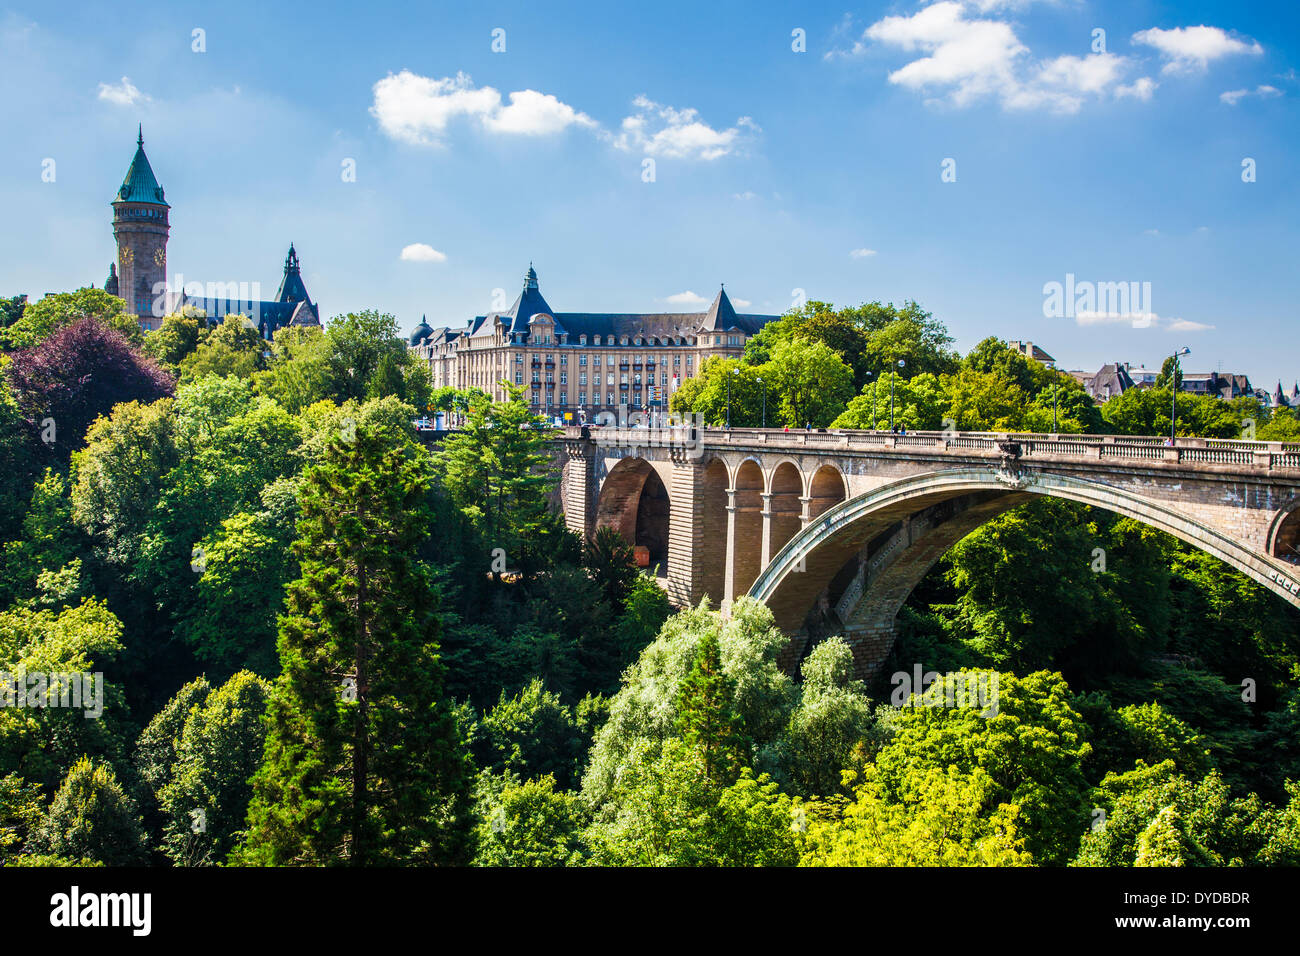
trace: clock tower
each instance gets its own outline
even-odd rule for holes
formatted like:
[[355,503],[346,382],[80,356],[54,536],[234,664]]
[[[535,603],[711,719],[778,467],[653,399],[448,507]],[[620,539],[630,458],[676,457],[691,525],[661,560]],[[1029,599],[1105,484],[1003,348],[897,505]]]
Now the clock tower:
[[[144,328],[156,328],[162,315],[155,316],[154,301],[164,293],[166,281],[166,247],[169,231],[169,208],[144,151],[141,128],[134,157],[113,203],[113,228],[118,250],[116,265],[116,292],[126,303],[127,312],[136,315]],[[160,301],[162,314],[171,311],[167,303]]]

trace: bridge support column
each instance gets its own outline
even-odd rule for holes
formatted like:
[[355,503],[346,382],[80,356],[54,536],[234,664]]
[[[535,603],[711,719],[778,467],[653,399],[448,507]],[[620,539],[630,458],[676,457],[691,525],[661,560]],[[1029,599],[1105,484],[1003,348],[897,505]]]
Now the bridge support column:
[[714,469],[706,468],[690,459],[674,462],[671,476],[668,563],[668,593],[670,601],[677,607],[694,606],[707,595],[714,607],[720,606],[725,596],[724,574],[727,516],[723,508],[718,507],[718,502],[726,488],[725,469],[720,462],[714,462]]
[[724,579],[724,595],[720,606],[724,615],[728,615],[735,596],[736,570],[736,526],[737,522],[736,489],[730,486],[727,490],[727,507],[725,564]]
[[799,496],[799,500],[801,508],[800,514],[801,528],[806,526],[812,521],[811,508],[811,502],[814,500],[809,496]]
[[896,636],[895,622],[890,620],[875,623],[865,627],[847,629],[843,636],[845,641],[852,651],[854,660],[854,677],[868,682],[877,676],[892,651]]
[[594,456],[589,453],[584,443],[566,442],[567,461],[565,466],[563,507],[566,527],[588,541],[594,532],[594,503],[599,490],[593,474]]
[[771,545],[772,530],[771,493],[764,493],[760,495],[762,500],[761,515],[761,558],[760,569],[766,567],[770,563],[772,550]]

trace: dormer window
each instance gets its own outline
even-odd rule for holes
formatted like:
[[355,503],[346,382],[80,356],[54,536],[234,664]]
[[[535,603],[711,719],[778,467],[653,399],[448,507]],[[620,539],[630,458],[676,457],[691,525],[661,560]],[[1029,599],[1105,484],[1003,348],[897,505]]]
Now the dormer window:
[[582,347],[587,345],[587,335],[580,335],[579,339],[579,343]]

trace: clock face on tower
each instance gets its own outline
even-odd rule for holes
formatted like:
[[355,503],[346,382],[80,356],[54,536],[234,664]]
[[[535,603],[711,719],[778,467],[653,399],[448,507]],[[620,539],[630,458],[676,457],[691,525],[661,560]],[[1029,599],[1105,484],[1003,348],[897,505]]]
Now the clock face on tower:
[[165,256],[165,252],[161,247],[154,252],[153,259],[155,264],[160,268],[165,266],[166,257]]
[[128,247],[122,247],[119,252],[119,262],[124,267],[129,266],[133,263],[134,257],[134,253],[132,249]]

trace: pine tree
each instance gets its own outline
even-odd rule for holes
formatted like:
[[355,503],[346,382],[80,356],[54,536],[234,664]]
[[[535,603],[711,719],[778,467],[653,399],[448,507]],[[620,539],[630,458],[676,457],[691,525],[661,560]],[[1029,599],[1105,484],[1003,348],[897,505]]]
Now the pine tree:
[[720,643],[716,632],[710,630],[700,641],[692,667],[679,689],[675,730],[680,737],[702,757],[705,774],[709,781],[727,786],[734,782],[747,762],[748,747],[733,708],[734,681],[723,672]]
[[[554,554],[553,540],[562,527],[547,507],[547,497],[556,481],[552,461],[546,449],[547,434],[536,426],[541,420],[529,411],[521,388],[503,381],[510,398],[503,402],[492,402],[485,396],[469,404],[466,420],[460,431],[448,438],[437,460],[450,498],[468,516],[489,548],[504,551],[508,572],[519,572],[526,578]],[[493,575],[499,577],[500,569],[494,564]]]
[[429,525],[427,460],[409,459],[366,428],[332,442],[322,463],[308,471],[300,499],[299,540],[294,544],[303,575],[287,587],[287,612],[280,620],[278,645],[282,671],[268,708],[269,728],[262,769],[256,774],[245,845],[234,857],[237,862],[276,865],[448,864],[466,862],[472,853],[471,767],[452,708],[443,698],[444,669],[437,653],[436,601],[428,567],[414,558]]

